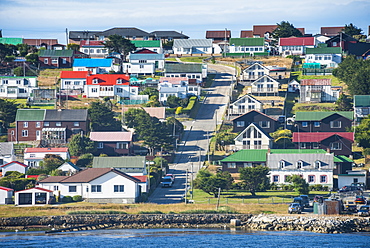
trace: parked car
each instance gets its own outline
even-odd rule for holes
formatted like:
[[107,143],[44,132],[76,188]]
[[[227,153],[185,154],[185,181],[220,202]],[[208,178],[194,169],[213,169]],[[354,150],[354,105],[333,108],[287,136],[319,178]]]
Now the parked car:
[[363,192],[361,188],[362,187],[356,186],[348,185],[350,186],[344,186],[337,192],[340,193],[354,193],[360,195],[362,195]]
[[364,196],[360,195],[358,196],[356,196],[355,201],[356,204],[362,204],[362,205],[366,204],[366,198]]
[[355,198],[351,197],[348,197],[343,199],[343,210],[348,213],[352,213],[357,212],[357,206],[355,202]]
[[169,177],[167,176],[171,177],[173,182],[175,181],[175,175],[171,174],[166,174],[165,177]]
[[370,216],[370,206],[368,205],[362,205],[364,206],[360,206],[360,208],[359,208],[357,213],[359,217],[360,216]]
[[309,207],[310,205],[309,204],[309,200],[308,195],[301,195],[298,197],[302,198],[303,202],[302,200],[302,205],[305,207]]
[[294,203],[299,203],[301,207],[302,211],[304,208],[304,200],[300,197],[294,197],[293,202]]
[[288,212],[289,214],[296,213],[301,214],[302,210],[302,206],[298,203],[292,203],[289,205]]
[[167,187],[172,187],[173,183],[173,181],[171,177],[167,176],[162,178],[161,183],[162,188]]

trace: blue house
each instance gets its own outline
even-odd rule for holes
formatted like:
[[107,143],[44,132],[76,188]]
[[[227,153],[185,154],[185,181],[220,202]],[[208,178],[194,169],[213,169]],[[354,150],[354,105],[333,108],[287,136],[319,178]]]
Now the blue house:
[[75,59],[73,63],[73,71],[89,71],[93,73],[91,74],[103,74],[113,70],[114,71],[118,71],[118,65],[116,69],[114,66],[113,59],[111,58],[109,59]]

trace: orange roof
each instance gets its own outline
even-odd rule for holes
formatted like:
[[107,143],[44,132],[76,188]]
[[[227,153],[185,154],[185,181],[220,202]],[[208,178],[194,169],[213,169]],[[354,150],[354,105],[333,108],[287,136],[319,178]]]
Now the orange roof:
[[68,148],[61,147],[63,148],[27,148],[23,151],[26,153],[40,153],[44,152],[42,153],[51,152],[68,152]]
[[[124,74],[94,74],[96,75],[91,75],[87,77],[86,85],[104,85],[108,86],[119,85],[129,85],[129,81],[130,77],[128,75]],[[93,84],[93,80],[95,79],[99,80],[97,84]],[[119,84],[117,81],[119,79],[123,80],[121,81],[123,82]]]
[[148,177],[146,176],[132,176],[135,178],[139,180],[141,181],[139,182],[146,182]]
[[331,36],[335,36],[339,34],[337,33],[340,33],[344,27],[321,27],[321,34],[324,35]]
[[240,34],[240,38],[253,38],[253,31],[251,30],[242,30]]
[[61,71],[60,78],[87,78],[87,76],[88,76],[90,72],[88,71]]

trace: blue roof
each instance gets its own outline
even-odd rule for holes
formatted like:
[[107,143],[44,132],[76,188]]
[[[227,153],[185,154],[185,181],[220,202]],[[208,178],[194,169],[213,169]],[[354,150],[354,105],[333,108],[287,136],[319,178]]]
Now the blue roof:
[[164,54],[130,54],[130,60],[139,60],[143,59],[156,60],[164,60]]
[[73,67],[109,67],[112,65],[113,61],[113,59],[75,59],[73,63]]

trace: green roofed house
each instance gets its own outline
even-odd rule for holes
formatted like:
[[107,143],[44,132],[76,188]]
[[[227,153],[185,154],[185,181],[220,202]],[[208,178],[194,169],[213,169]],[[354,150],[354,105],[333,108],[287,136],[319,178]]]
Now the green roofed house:
[[264,38],[230,38],[229,47],[228,51],[227,56],[250,56],[259,55],[264,56],[269,54],[265,50],[265,43]]
[[23,44],[23,38],[10,38],[0,37],[0,42],[1,44],[5,44],[14,45]]
[[363,118],[367,117],[370,113],[370,95],[355,95],[354,98],[354,115],[356,122],[359,123]]
[[39,57],[40,67],[47,68],[71,68],[73,64],[74,59],[79,58],[87,58],[90,56],[88,55],[78,51],[70,50],[40,50],[39,55]]
[[136,46],[137,50],[147,49],[156,53],[161,54],[163,53],[162,45],[160,40],[132,40],[131,43],[132,43]]
[[148,174],[146,162],[146,157],[144,156],[123,156],[121,157],[94,157],[92,168],[113,168],[132,176],[139,176],[146,175]]
[[354,118],[353,115],[353,111],[341,111],[333,112],[327,111],[329,112],[296,112],[295,119],[296,131],[299,132],[346,132],[352,127],[352,123]]
[[319,64],[327,67],[328,68],[333,68],[337,67],[340,62],[341,64],[342,58],[342,48],[340,47],[328,47],[324,46],[327,44],[322,44],[321,47],[313,48],[306,48],[305,54],[305,59],[304,63],[319,63]]

